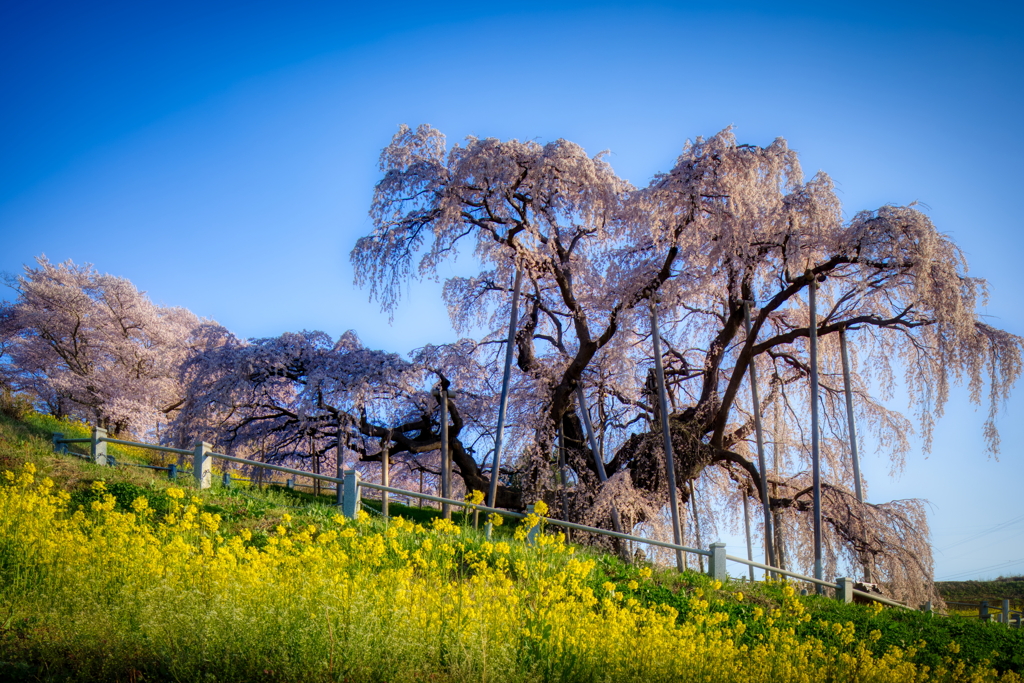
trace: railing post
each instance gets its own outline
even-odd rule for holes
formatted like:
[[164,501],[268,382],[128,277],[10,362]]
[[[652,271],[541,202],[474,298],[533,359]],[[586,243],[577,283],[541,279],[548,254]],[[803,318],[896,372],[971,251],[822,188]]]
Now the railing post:
[[1009,628],[1010,622],[1010,599],[1003,599],[1001,606],[1002,617],[1001,622]]
[[206,442],[201,442],[196,444],[194,448],[193,471],[198,489],[205,489],[210,488],[212,476],[212,458],[209,454],[212,449],[212,445]]
[[989,605],[988,601],[982,601],[979,606],[979,616],[980,620],[985,621],[989,621]]
[[61,440],[64,438],[64,434],[60,433],[54,433],[52,436],[53,449],[55,453],[62,453],[66,452],[66,444],[63,444]]
[[107,436],[107,430],[99,427],[93,427],[91,433],[90,454],[92,462],[99,465],[107,465],[107,442],[104,440]]
[[[390,465],[389,452],[391,432],[385,438],[381,453],[381,465],[382,469],[381,476],[381,484],[384,486],[390,486]],[[381,511],[382,515],[385,519],[389,519],[389,502],[390,494],[386,491],[381,491]]]
[[359,484],[360,476],[357,470],[344,470],[344,479],[343,514],[350,519],[355,519],[360,508],[361,500],[361,488]]
[[852,578],[848,577],[842,577],[837,579],[836,599],[837,599],[845,603],[852,603],[854,595],[853,594],[854,587]]
[[232,483],[232,479],[229,472],[225,471],[222,477],[222,484],[224,488],[230,488]]
[[711,552],[709,560],[708,575],[714,580],[723,581],[727,580],[726,563],[726,546],[724,542],[715,542],[708,547]]
[[[527,545],[532,546],[536,545],[536,537],[540,524],[538,523],[529,530],[526,537],[526,541]],[[535,505],[530,503],[527,507],[527,514],[534,514]]]
[[170,481],[176,481],[177,477],[177,464],[173,463],[168,466],[168,477]]
[[930,600],[921,605],[921,610],[930,616],[934,615],[934,607],[933,602]]
[[286,482],[286,489],[290,490],[294,490],[295,486],[295,482],[294,478],[287,478],[285,484]]

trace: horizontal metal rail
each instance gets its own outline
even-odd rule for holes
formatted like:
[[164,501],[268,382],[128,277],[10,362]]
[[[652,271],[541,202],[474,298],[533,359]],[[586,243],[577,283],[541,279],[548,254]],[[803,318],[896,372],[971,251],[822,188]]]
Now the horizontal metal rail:
[[[195,451],[150,444],[144,444],[106,437],[96,440],[121,445],[137,447],[166,452],[188,455],[192,455]],[[91,439],[86,439],[87,442],[91,442]]]
[[770,572],[782,574],[799,580],[808,582],[835,589],[836,589],[838,584],[810,577],[797,573],[784,570],[765,564],[731,555],[726,555],[726,559],[765,570]]
[[168,471],[170,470],[170,467],[165,467],[148,465],[133,463],[117,463],[120,465],[141,468],[157,470]]
[[72,443],[92,443],[92,438],[74,438],[72,439],[63,439],[55,440],[55,443],[61,443],[65,444]]
[[[546,523],[585,532],[598,534],[620,539],[703,555],[710,556],[712,552],[655,540],[578,524],[558,519],[545,517]],[[460,506],[478,511],[495,513],[520,519],[528,516],[523,514],[477,504],[399,489],[366,482],[360,482],[360,486],[388,492],[393,494],[411,496],[442,503]]]
[[[380,485],[368,482],[360,481],[358,486],[404,496],[409,496],[444,504],[453,505],[485,513],[495,513],[519,519],[525,518],[527,515],[510,511],[462,501]],[[596,528],[551,518],[545,518],[547,523],[572,529],[676,550],[710,556],[710,552],[669,543]],[[295,475],[332,482],[343,485],[345,480],[325,475],[312,473],[287,467],[258,462],[214,452],[209,452],[210,456],[236,463],[256,466]]]
[[879,595],[854,589],[852,593],[856,596],[859,596],[870,599],[874,601],[889,605],[906,609],[914,609],[905,604]]
[[[236,463],[254,466],[290,474],[318,479],[324,481],[330,481],[344,486],[344,478],[331,477],[326,475],[317,474],[283,466],[275,465],[227,455],[209,451],[206,455]],[[366,485],[362,482],[359,482],[361,486]]]

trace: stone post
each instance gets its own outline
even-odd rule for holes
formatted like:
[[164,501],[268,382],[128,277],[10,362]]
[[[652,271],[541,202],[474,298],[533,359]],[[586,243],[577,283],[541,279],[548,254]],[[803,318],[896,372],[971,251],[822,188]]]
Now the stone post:
[[99,427],[93,427],[91,435],[90,452],[92,462],[99,465],[107,465],[107,442],[104,440],[107,436],[107,430]]
[[202,489],[210,488],[212,481],[212,458],[209,454],[212,450],[212,445],[206,442],[200,442],[194,446],[193,472],[196,482],[197,488]]
[[837,579],[836,599],[846,603],[852,603],[854,595],[853,593],[854,587],[853,579],[849,577],[842,577]]
[[726,563],[726,545],[722,542],[715,542],[708,547],[711,552],[708,571],[708,575],[714,580],[723,581],[727,580]]
[[343,514],[350,519],[355,519],[361,507],[361,488],[359,484],[360,478],[358,471],[354,470],[345,470],[344,477]]
[[[536,546],[536,537],[541,524],[538,523],[529,530],[526,537],[526,542],[528,546]],[[527,507],[527,514],[533,514],[535,510],[535,505],[530,503]]]

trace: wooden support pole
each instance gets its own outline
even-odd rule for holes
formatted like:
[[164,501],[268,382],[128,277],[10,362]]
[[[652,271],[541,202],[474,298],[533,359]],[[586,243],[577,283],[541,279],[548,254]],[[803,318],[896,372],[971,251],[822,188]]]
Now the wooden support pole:
[[864,503],[858,451],[856,425],[854,415],[851,375],[847,340],[845,327],[840,332],[840,341],[847,415],[848,432],[856,495],[858,502]]
[[[451,499],[451,469],[448,424],[449,419],[448,412],[448,393],[446,388],[442,385],[439,392],[441,408],[441,422],[440,429],[441,433],[442,487],[442,498]],[[450,503],[442,503],[442,515],[446,520],[451,518]]]
[[[517,268],[514,281],[508,335],[507,335],[501,394],[500,399],[494,453],[492,458],[491,477],[489,484],[487,502],[487,507],[495,507],[496,495],[500,469],[503,440],[510,386],[511,367],[514,354],[516,330],[518,326],[518,315],[519,303],[522,280],[522,270]],[[487,530],[490,537],[490,524]]]
[[[743,502],[744,524],[747,553],[747,559],[753,561],[753,554],[751,533],[749,507],[748,497],[746,488],[742,491]],[[749,578],[752,583],[755,580],[754,573],[754,566],[748,566],[749,572]]]
[[[674,464],[674,455],[671,437],[670,418],[664,374],[659,326],[656,301],[652,299],[651,304],[651,323],[654,357],[659,403],[666,471],[674,544],[682,545],[682,538],[679,520],[678,497]],[[682,572],[684,568],[683,553],[676,549],[676,561],[678,571]]]
[[[583,391],[581,386],[577,386],[575,393],[579,404],[581,416],[590,448],[594,458],[599,480],[603,485],[607,480],[607,475],[598,445]],[[619,512],[616,506],[612,505],[611,510],[613,529],[618,533],[623,533]],[[621,554],[628,561],[625,550],[622,545],[623,550]]]
[[[562,519],[569,522],[568,503],[568,476],[565,457],[564,438],[564,429],[561,423],[558,430],[558,457],[559,485],[561,497],[562,513]],[[565,530],[566,540],[570,539],[570,531],[567,527]]]
[[[807,270],[807,276],[811,278],[809,289],[809,336],[810,358],[811,416],[813,512],[814,562],[814,579],[823,580],[822,537],[821,518],[821,478],[819,432],[819,394],[818,371],[816,296],[816,282],[812,272]],[[822,587],[816,584],[818,593],[822,593]]]
[[[751,357],[749,364],[749,379],[751,387],[753,412],[758,460],[758,466],[761,477],[760,495],[763,509],[765,563],[776,567],[776,562],[773,539],[771,506],[764,444],[763,429],[758,387],[755,358]],[[754,345],[752,339],[749,302],[743,301],[745,326],[748,343]]]

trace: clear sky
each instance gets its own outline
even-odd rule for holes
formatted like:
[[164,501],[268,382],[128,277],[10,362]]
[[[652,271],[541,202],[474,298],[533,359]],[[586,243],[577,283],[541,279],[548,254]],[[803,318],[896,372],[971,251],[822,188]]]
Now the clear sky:
[[[1018,285],[1024,233],[1018,205],[1024,183],[1020,162],[1024,152],[1024,16],[1019,3],[664,3],[520,2],[506,10],[487,4],[255,2],[42,2],[0,2],[0,270],[13,273],[44,252],[52,260],[72,259],[130,279],[159,303],[184,306],[248,338],[301,329],[356,330],[369,346],[399,351],[454,338],[435,285],[412,288],[392,325],[353,283],[347,252],[370,227],[367,212],[377,174],[377,156],[400,124],[430,123],[456,141],[466,136],[575,141],[593,153],[609,148],[614,169],[639,186],[670,166],[686,140],[734,125],[740,141],[763,145],[780,135],[801,153],[805,171],[826,170],[836,181],[848,213],[889,203],[923,202],[936,224],[964,247],[974,274],[989,279],[993,294],[984,312],[996,326],[1024,335],[1024,310]],[[915,453],[901,477],[890,477],[886,458],[869,452],[864,465],[872,500],[919,497],[931,500],[937,578],[1024,573],[1024,385],[1002,414],[1003,452],[998,462],[983,454],[980,416],[959,391],[941,423],[933,454]]]

